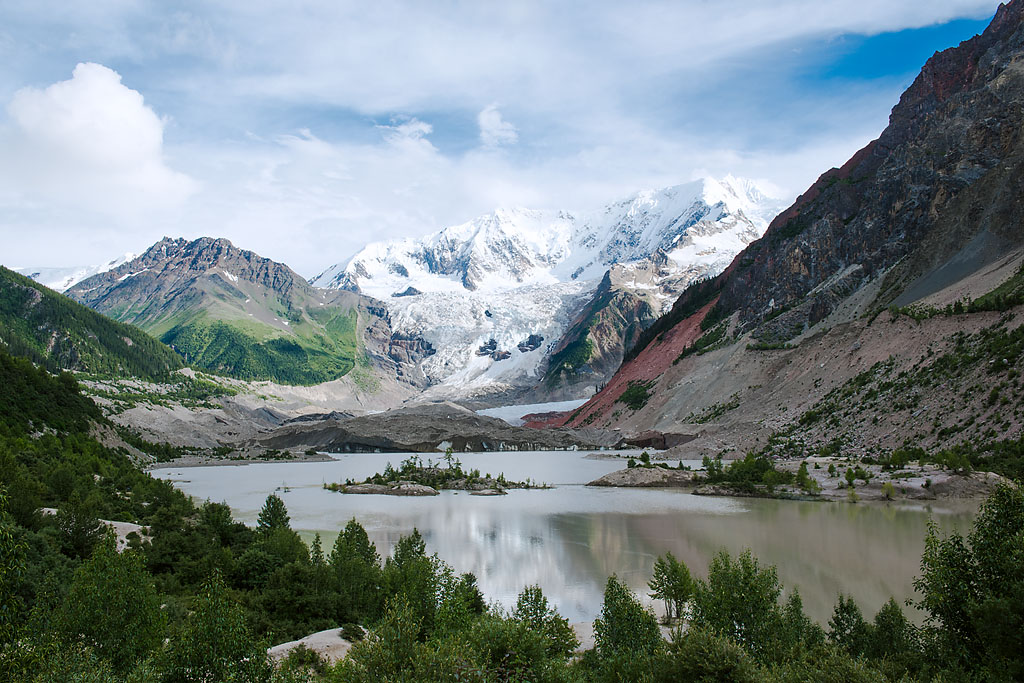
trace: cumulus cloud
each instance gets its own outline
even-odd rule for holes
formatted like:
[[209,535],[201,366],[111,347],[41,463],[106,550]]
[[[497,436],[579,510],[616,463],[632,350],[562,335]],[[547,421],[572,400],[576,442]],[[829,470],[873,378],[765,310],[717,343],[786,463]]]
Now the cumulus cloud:
[[480,140],[482,145],[487,148],[492,148],[516,143],[518,139],[518,132],[515,126],[503,119],[497,105],[491,104],[482,110],[478,115],[477,120],[480,131]]
[[16,92],[7,107],[10,121],[4,133],[4,143],[8,153],[0,164],[10,191],[32,199],[115,214],[177,205],[195,190],[195,182],[187,176],[168,167],[163,158],[163,122],[145,102],[140,93],[123,85],[119,73],[99,64],[79,63],[70,78],[42,89],[27,87]]

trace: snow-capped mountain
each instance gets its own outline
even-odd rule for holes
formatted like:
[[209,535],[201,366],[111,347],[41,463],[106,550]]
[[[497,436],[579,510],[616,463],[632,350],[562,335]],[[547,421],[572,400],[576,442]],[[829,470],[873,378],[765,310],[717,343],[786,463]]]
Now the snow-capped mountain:
[[386,303],[396,332],[421,334],[438,352],[423,361],[423,370],[441,394],[501,391],[530,384],[542,373],[550,352],[588,301],[610,267],[635,268],[642,276],[632,278],[636,289],[645,291],[657,313],[671,305],[678,292],[692,280],[721,272],[744,246],[760,236],[781,206],[749,181],[729,176],[721,180],[708,179],[638,194],[591,212],[503,209],[420,238],[369,244],[346,263],[334,266],[311,280],[314,286],[355,290]]
[[719,181],[710,178],[655,191],[645,191],[596,211],[577,213],[547,210],[503,209],[417,239],[371,243],[345,263],[333,266],[311,280],[314,286],[357,290],[384,299],[410,286],[421,292],[446,291],[508,290],[522,285],[598,279],[610,265],[643,259],[657,251],[676,252],[678,261],[688,263],[715,261],[718,252],[744,246],[751,231],[761,232],[780,207],[751,182],[729,176]]
[[14,268],[16,272],[31,278],[49,288],[62,293],[79,282],[97,274],[103,273],[116,268],[123,264],[136,258],[138,254],[126,253],[121,256],[112,260],[105,264],[81,267],[56,268],[50,267],[28,268]]

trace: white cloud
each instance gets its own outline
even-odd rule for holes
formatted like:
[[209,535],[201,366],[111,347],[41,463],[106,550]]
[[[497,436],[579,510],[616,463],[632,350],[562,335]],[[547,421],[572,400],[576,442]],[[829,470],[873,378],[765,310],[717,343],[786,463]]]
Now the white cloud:
[[486,148],[492,148],[516,143],[518,139],[518,132],[515,126],[503,119],[497,105],[491,104],[482,110],[478,115],[477,120],[480,131],[480,142]]
[[29,200],[100,211],[116,217],[179,204],[195,189],[194,180],[168,167],[163,158],[163,121],[145,103],[140,93],[123,85],[119,74],[104,66],[92,63],[80,63],[75,68],[71,79],[40,89],[29,87],[17,91],[7,107],[11,122],[3,133],[3,143],[8,152],[0,163],[8,194],[20,195]]
[[[995,0],[896,2],[889,0],[736,0],[727,6],[702,0],[566,3],[525,0],[509,3],[311,2],[292,12],[269,0],[238,2],[186,0],[171,5],[120,0],[89,4],[39,0],[4,9],[0,37],[0,101],[10,101],[8,120],[0,124],[0,242],[24,265],[74,265],[101,261],[169,235],[222,235],[311,275],[371,240],[421,234],[504,205],[585,209],[642,188],[684,182],[701,173],[743,175],[769,181],[794,196],[826,168],[840,163],[882,128],[903,84],[899,78],[821,90],[800,79],[811,63],[791,57],[797,48],[813,54],[829,37],[854,32],[872,34],[991,14]],[[44,88],[24,88],[26,83],[50,83],[82,55],[117,68],[136,91],[123,85],[116,71],[94,64],[79,65],[72,79]]]

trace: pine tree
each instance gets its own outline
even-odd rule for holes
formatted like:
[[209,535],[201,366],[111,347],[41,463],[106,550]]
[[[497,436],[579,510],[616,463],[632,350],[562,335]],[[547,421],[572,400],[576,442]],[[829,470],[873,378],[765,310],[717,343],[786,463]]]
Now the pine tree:
[[290,519],[285,504],[277,495],[272,493],[267,497],[264,505],[258,517],[257,530],[260,534],[265,535],[272,531],[280,529],[290,529]]

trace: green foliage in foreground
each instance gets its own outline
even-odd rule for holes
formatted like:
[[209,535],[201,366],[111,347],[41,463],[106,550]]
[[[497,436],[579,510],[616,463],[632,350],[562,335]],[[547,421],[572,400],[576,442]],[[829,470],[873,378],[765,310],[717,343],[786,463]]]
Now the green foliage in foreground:
[[[575,635],[535,585],[524,589],[511,614],[486,606],[471,574],[458,574],[428,549],[418,531],[402,538],[384,562],[358,522],[349,521],[328,557],[317,541],[309,549],[292,528],[283,500],[269,496],[254,531],[234,521],[226,505],[208,502],[198,508],[170,486],[132,468],[125,457],[92,441],[85,430],[87,409],[67,382],[14,362],[12,373],[24,372],[25,391],[64,392],[61,415],[33,414],[29,399],[21,413],[6,418],[0,436],[0,478],[9,494],[0,493],[0,680],[136,682],[223,681],[727,681],[1012,681],[1024,678],[1024,576],[1024,490],[1016,485],[1002,487],[988,499],[967,537],[929,532],[917,586],[928,622],[916,628],[891,600],[869,622],[853,601],[840,597],[827,632],[805,617],[798,593],[782,586],[773,567],[762,565],[747,551],[735,557],[721,551],[690,594],[684,589],[689,570],[673,557],[658,558],[652,588],[677,601],[672,611],[690,621],[664,641],[652,614],[619,579],[609,578],[595,631],[596,647],[574,658]],[[302,650],[276,670],[266,656],[266,646],[334,626],[361,635],[357,622],[369,630],[344,661],[332,667]],[[145,538],[130,539],[131,549],[119,554],[99,529],[97,517],[143,523]],[[41,504],[59,508],[56,517],[37,514]]]
[[653,575],[648,585],[652,591],[651,597],[663,600],[666,606],[666,619],[682,617],[685,606],[692,596],[694,589],[694,584],[688,568],[674,557],[670,551],[665,556],[657,558],[653,567]]
[[82,371],[101,376],[132,377],[154,381],[167,378],[171,372],[182,367],[181,359],[170,349],[139,329],[110,319],[13,271],[0,267],[0,340],[13,355],[26,358],[52,372],[63,370]]

